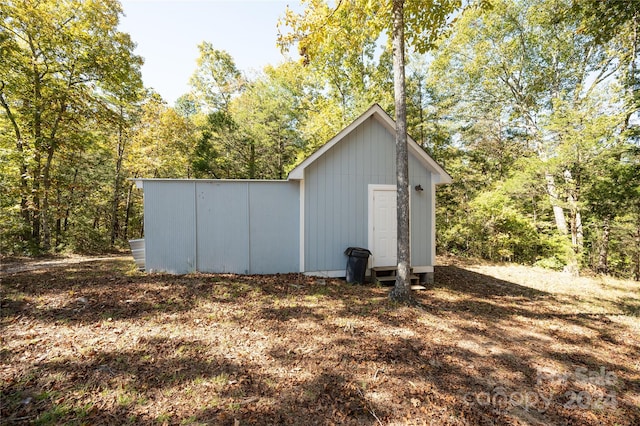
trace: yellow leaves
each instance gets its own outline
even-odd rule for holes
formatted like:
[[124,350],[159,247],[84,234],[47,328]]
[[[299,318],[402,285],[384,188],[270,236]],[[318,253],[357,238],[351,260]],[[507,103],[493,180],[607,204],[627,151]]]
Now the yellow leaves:
[[[389,34],[392,26],[391,11],[392,2],[388,0],[338,0],[333,7],[323,0],[303,0],[304,10],[300,15],[288,8],[278,24],[279,31],[278,44],[284,51],[288,51],[297,43],[300,55],[304,57],[304,62],[313,61],[324,62],[327,55],[349,49],[362,52],[370,44],[378,43],[384,32]],[[437,40],[452,24],[462,5],[461,0],[426,1],[422,0],[406,0],[404,5],[405,25],[405,38],[416,51],[423,53],[433,48]]]
[[[313,36],[317,33],[317,29],[321,28],[329,15],[330,15],[328,6],[322,1],[314,0],[303,0],[302,5],[307,4],[307,6],[302,14],[298,14],[287,6],[284,17],[278,22],[278,44],[283,51],[288,51],[295,43]],[[289,30],[286,33],[282,30]]]

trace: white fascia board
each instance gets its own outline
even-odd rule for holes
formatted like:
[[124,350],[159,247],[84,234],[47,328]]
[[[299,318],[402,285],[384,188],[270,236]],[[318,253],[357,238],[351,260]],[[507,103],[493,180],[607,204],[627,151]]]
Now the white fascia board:
[[[431,265],[436,265],[436,185],[438,185],[434,182],[431,187],[430,198],[429,202],[431,207],[431,215],[430,220],[431,224],[430,229],[430,234],[431,256],[430,261]],[[432,271],[426,271],[429,272],[434,272]]]

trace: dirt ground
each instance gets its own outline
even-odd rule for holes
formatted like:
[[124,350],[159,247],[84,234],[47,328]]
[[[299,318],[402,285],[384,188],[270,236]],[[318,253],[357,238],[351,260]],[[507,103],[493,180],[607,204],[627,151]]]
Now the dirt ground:
[[0,259],[0,274],[11,274],[30,271],[43,270],[71,265],[80,263],[113,260],[127,260],[131,257],[127,255],[113,255],[100,257],[94,256],[72,255],[68,256],[61,256],[44,258],[35,260],[28,258],[12,257]]
[[350,424],[375,425],[640,425],[640,285],[636,282],[598,277],[574,278],[564,274],[523,266],[482,264],[441,257],[433,287],[416,294],[423,307],[401,307],[389,301],[387,287],[351,285],[339,280],[309,278],[300,275],[248,276],[196,274],[181,276],[138,273],[131,258],[116,257],[18,268],[20,261],[1,271],[1,424],[117,424],[312,425]]

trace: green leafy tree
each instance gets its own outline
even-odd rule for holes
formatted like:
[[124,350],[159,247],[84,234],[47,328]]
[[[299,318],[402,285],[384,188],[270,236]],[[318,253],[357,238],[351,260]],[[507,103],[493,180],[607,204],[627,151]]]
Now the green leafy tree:
[[565,9],[566,14],[580,17],[581,21],[581,31],[587,32],[596,37],[599,41],[606,42],[618,36],[625,27],[629,25],[638,26],[638,19],[640,19],[640,1],[636,0],[610,0],[606,1],[596,0],[575,0],[570,9]]
[[192,164],[197,176],[214,176],[218,178],[255,178],[255,141],[248,138],[234,120],[231,111],[232,102],[240,95],[246,86],[246,82],[230,54],[225,51],[214,49],[212,43],[204,42],[198,46],[200,53],[197,68],[191,79],[192,93],[188,95],[191,99],[197,99],[202,113],[193,117],[200,130],[197,147],[192,156]]
[[191,162],[195,178],[231,178],[243,175],[238,166],[235,158],[236,146],[237,127],[235,122],[227,112],[220,111],[211,112],[205,116],[205,123],[199,125],[199,134],[195,148],[193,152]]
[[198,47],[200,54],[197,60],[197,68],[190,81],[194,94],[201,104],[210,111],[227,111],[232,99],[241,92],[244,84],[244,79],[236,66],[235,62],[229,53],[225,51],[215,49],[211,43],[207,42],[202,42]]
[[5,143],[12,139],[12,172],[18,176],[20,214],[23,224],[21,238],[35,249],[49,250],[52,246],[52,207],[64,189],[56,186],[61,183],[60,154],[80,141],[74,136],[82,133],[86,124],[102,106],[99,92],[116,87],[119,82],[139,80],[139,68],[142,61],[132,53],[134,47],[129,36],[118,31],[117,26],[121,10],[118,1],[106,0],[87,2],[76,0],[60,1],[7,1],[0,5],[0,24],[3,59],[0,63],[0,102]]
[[188,118],[192,118],[201,112],[198,103],[197,98],[192,93],[188,93],[181,96],[176,100],[175,107],[176,112],[182,116]]
[[[375,2],[360,2],[340,1],[334,7],[323,1],[314,0],[305,2],[306,10],[300,16],[288,8],[280,23],[279,44],[286,49],[291,49],[298,42],[298,50],[303,59],[303,63],[327,84],[327,94],[335,100],[341,114],[339,125],[344,125],[362,110],[379,100],[369,97],[377,83],[372,79],[376,65],[376,52],[380,29],[377,14],[383,6]],[[293,32],[285,33],[281,31],[285,29],[294,28]]]
[[626,265],[618,264],[616,268],[612,269],[610,263],[610,256],[613,237],[618,234],[617,241],[624,241],[624,244],[618,244],[618,263],[622,262],[619,254],[628,253],[628,267],[633,270],[634,279],[638,280],[640,242],[636,239],[640,232],[640,150],[634,145],[623,143],[616,145],[610,149],[601,151],[592,163],[590,169],[583,182],[586,204],[595,220],[591,229],[593,250],[590,260],[591,265],[597,272],[608,273],[616,270],[625,269]]
[[172,108],[156,93],[150,93],[142,103],[139,122],[135,127],[131,136],[131,148],[126,159],[127,168],[126,172],[129,177],[171,178],[183,178],[192,176],[190,155],[195,145],[194,126],[192,122],[179,114]]
[[115,159],[112,196],[111,201],[110,246],[113,247],[119,237],[126,239],[128,215],[124,219],[124,227],[121,227],[121,204],[126,192],[126,200],[130,199],[131,185],[125,185],[130,188],[127,192],[124,184],[125,175],[124,162],[132,137],[132,131],[139,117],[140,107],[144,94],[141,78],[139,71],[133,72],[125,72],[121,71],[109,76],[102,81],[104,113],[105,121],[112,125],[111,139],[113,140]]
[[[581,19],[569,14],[572,2],[537,0],[532,1],[493,1],[491,10],[484,13],[470,11],[459,19],[451,36],[438,50],[432,72],[433,86],[449,94],[455,105],[447,108],[463,125],[458,132],[467,148],[472,148],[471,137],[478,134],[485,140],[490,134],[501,135],[498,140],[511,140],[520,146],[514,153],[536,153],[542,170],[540,186],[545,188],[558,233],[570,235],[575,254],[569,261],[569,268],[577,270],[583,247],[583,203],[580,185],[586,168],[609,143],[616,132],[620,132],[623,117],[615,112],[622,98],[616,96],[615,77],[621,73],[621,59],[627,54],[617,49],[619,38],[605,44],[592,35],[580,31]],[[482,131],[485,126],[490,126],[490,132]]]
[[300,123],[306,120],[307,114],[306,110],[307,100],[304,92],[308,86],[305,76],[309,74],[299,63],[287,62],[277,67],[266,66],[261,77],[250,83],[242,94],[233,101],[231,109],[234,121],[241,124],[242,132],[248,140],[255,141],[251,146],[252,152],[246,157],[252,160],[247,167],[250,175],[260,178],[269,178],[284,179],[300,154],[304,152],[305,142],[301,136]]

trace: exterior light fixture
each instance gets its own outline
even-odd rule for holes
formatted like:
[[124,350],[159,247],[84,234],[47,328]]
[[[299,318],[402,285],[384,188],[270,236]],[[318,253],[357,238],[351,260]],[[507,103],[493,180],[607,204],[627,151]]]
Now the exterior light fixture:
[[423,191],[423,187],[419,184],[415,186],[415,190],[418,192],[419,192]]

